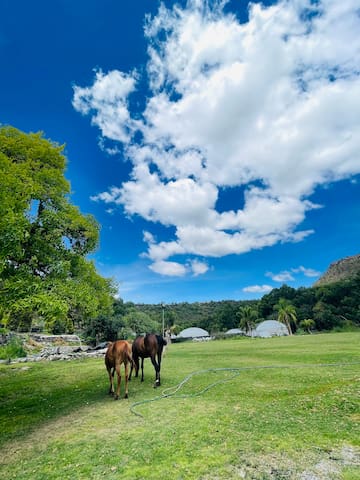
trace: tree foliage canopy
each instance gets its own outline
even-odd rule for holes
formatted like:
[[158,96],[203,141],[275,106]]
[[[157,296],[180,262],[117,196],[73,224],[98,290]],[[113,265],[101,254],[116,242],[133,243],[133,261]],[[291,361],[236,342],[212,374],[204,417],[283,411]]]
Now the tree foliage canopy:
[[113,288],[111,281],[98,276],[93,264],[84,258],[98,246],[99,226],[92,216],[83,214],[69,201],[70,185],[64,176],[66,161],[63,151],[64,147],[44,139],[41,133],[26,134],[12,127],[0,127],[0,281],[2,322],[7,321],[11,328],[29,329],[33,322],[43,322],[50,331],[71,331],[75,323],[81,323],[100,312],[111,309]]
[[296,308],[288,299],[280,298],[278,303],[274,307],[277,312],[279,321],[285,324],[290,335],[293,333],[291,323],[296,324],[297,322]]

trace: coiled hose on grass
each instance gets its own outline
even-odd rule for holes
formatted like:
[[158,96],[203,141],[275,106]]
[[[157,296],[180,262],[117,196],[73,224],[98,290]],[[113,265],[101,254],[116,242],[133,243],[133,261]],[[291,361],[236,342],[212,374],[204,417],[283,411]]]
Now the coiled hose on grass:
[[[296,365],[273,365],[231,368],[212,368],[195,371],[188,375],[178,384],[172,387],[167,388],[159,395],[155,397],[135,402],[130,406],[130,412],[138,417],[145,418],[141,414],[136,411],[135,408],[141,405],[161,400],[170,397],[178,399],[198,397],[217,385],[225,383],[230,381],[236,377],[239,376],[242,371],[266,369],[292,369],[305,368],[351,366],[360,364],[360,362],[354,362],[346,363],[341,362],[337,363],[306,364]],[[184,385],[189,382],[191,378],[195,376],[214,372],[233,372],[232,376],[219,380],[208,385],[198,392],[186,394],[178,394]]]

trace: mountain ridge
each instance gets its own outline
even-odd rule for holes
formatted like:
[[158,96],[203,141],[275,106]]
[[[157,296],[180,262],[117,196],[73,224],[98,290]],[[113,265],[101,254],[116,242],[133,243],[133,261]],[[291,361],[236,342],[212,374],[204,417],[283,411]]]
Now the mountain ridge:
[[349,256],[338,260],[330,264],[330,265],[326,271],[313,285],[315,287],[326,285],[351,278],[352,278],[358,274],[360,274],[360,254],[356,254],[358,255]]

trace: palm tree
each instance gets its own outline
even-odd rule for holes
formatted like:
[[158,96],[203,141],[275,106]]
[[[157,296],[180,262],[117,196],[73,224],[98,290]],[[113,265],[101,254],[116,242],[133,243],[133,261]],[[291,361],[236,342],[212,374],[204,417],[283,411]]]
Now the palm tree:
[[247,334],[248,333],[251,332],[255,324],[256,318],[257,320],[258,314],[257,309],[248,305],[246,305],[241,307],[237,313],[237,315],[240,319],[239,326],[240,328],[245,330]]
[[296,309],[289,300],[280,297],[278,304],[274,307],[278,314],[278,321],[279,321],[285,324],[288,330],[290,335],[292,335],[291,322],[296,324],[297,320]]
[[311,327],[312,329],[315,325],[315,324],[314,320],[308,318],[303,320],[300,323],[300,327],[301,327],[305,330],[310,334],[311,334]]

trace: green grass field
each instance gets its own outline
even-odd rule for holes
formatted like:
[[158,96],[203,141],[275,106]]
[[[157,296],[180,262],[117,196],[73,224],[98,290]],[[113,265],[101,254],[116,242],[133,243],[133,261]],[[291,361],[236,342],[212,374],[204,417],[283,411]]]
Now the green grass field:
[[[80,361],[0,365],[0,477],[6,479],[131,479],[197,480],[230,479],[296,479],[303,480],[360,479],[360,332],[261,339],[245,338],[210,342],[173,344],[167,349],[162,366],[162,387],[153,390],[154,371],[149,359],[145,361],[145,380],[142,385],[136,377],[130,382],[129,399],[116,401],[107,395],[108,379],[102,358]],[[189,376],[188,380],[172,396],[162,397],[163,392],[167,394]]]

